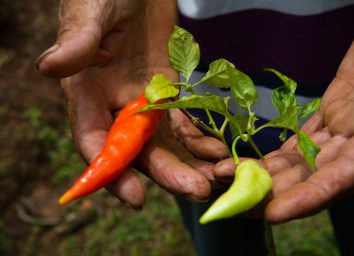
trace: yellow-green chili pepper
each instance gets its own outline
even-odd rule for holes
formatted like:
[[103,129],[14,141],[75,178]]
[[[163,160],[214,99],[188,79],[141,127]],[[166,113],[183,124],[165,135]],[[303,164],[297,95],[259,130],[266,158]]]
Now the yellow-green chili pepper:
[[272,188],[272,179],[269,173],[265,169],[261,167],[254,161],[250,160],[246,160],[239,164],[237,168],[236,168],[234,181],[228,190],[218,198],[202,216],[199,221],[202,225],[212,221],[225,218],[228,218],[248,210],[255,206],[255,205],[261,201]]

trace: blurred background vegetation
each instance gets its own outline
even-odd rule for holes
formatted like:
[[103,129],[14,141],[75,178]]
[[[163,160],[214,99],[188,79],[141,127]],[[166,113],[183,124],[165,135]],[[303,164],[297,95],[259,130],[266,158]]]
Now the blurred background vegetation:
[[[49,255],[133,255],[169,255],[195,255],[190,238],[183,225],[173,197],[144,178],[148,190],[145,208],[139,211],[133,210],[111,197],[107,192],[103,191],[65,207],[58,206],[57,201],[58,197],[73,181],[85,167],[73,144],[68,123],[64,96],[61,91],[58,81],[40,76],[35,69],[34,63],[39,54],[54,42],[56,33],[58,1],[51,0],[19,1],[1,0],[0,5],[0,175],[0,255],[12,256]],[[279,255],[319,255],[338,255],[332,229],[325,211],[313,217],[295,221],[275,227],[275,237]]]

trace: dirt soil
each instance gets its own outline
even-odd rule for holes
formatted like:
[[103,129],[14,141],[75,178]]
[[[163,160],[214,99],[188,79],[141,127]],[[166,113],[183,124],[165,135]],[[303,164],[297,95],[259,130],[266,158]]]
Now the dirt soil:
[[[35,66],[35,60],[40,54],[55,41],[57,23],[57,11],[58,1],[51,0],[25,1],[2,0],[0,4],[0,119],[1,126],[0,135],[0,186],[1,190],[0,197],[0,216],[1,220],[0,231],[0,255],[2,255],[3,237],[6,233],[6,239],[11,239],[12,255],[18,255],[16,250],[23,240],[29,236],[30,227],[25,225],[19,218],[17,209],[19,201],[26,196],[31,195],[35,188],[41,187],[40,191],[36,190],[37,195],[54,193],[55,186],[46,185],[46,178],[52,174],[53,168],[48,167],[48,161],[41,157],[42,145],[34,144],[38,141],[33,135],[33,128],[25,114],[27,110],[34,106],[42,112],[45,122],[56,127],[60,130],[64,129],[63,121],[66,117],[66,109],[64,96],[57,80],[44,77],[37,72]],[[46,209],[50,211],[54,209]]]

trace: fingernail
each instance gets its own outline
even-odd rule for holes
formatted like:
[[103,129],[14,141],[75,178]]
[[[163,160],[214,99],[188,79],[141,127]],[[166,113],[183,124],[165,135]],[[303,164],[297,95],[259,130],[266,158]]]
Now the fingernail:
[[37,59],[35,63],[36,65],[37,70],[39,70],[40,65],[45,56],[47,56],[47,55],[52,53],[56,51],[60,48],[60,44],[58,44],[60,43],[56,44],[51,47],[41,54]]

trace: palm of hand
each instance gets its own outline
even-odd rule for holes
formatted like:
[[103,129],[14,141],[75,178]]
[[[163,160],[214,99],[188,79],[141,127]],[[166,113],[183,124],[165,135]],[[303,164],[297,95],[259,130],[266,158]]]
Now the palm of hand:
[[321,150],[316,159],[316,165],[317,169],[313,174],[298,152],[296,146],[296,139],[292,138],[283,145],[278,151],[270,153],[266,158],[265,164],[273,176],[274,184],[273,194],[274,198],[266,207],[266,218],[275,223],[286,221],[294,218],[306,216],[322,209],[353,190],[354,176],[354,123],[350,117],[354,111],[354,96],[353,85],[343,80],[337,78],[333,81],[323,97],[320,111],[313,116],[304,126],[303,129],[312,136],[310,137],[319,144]]

